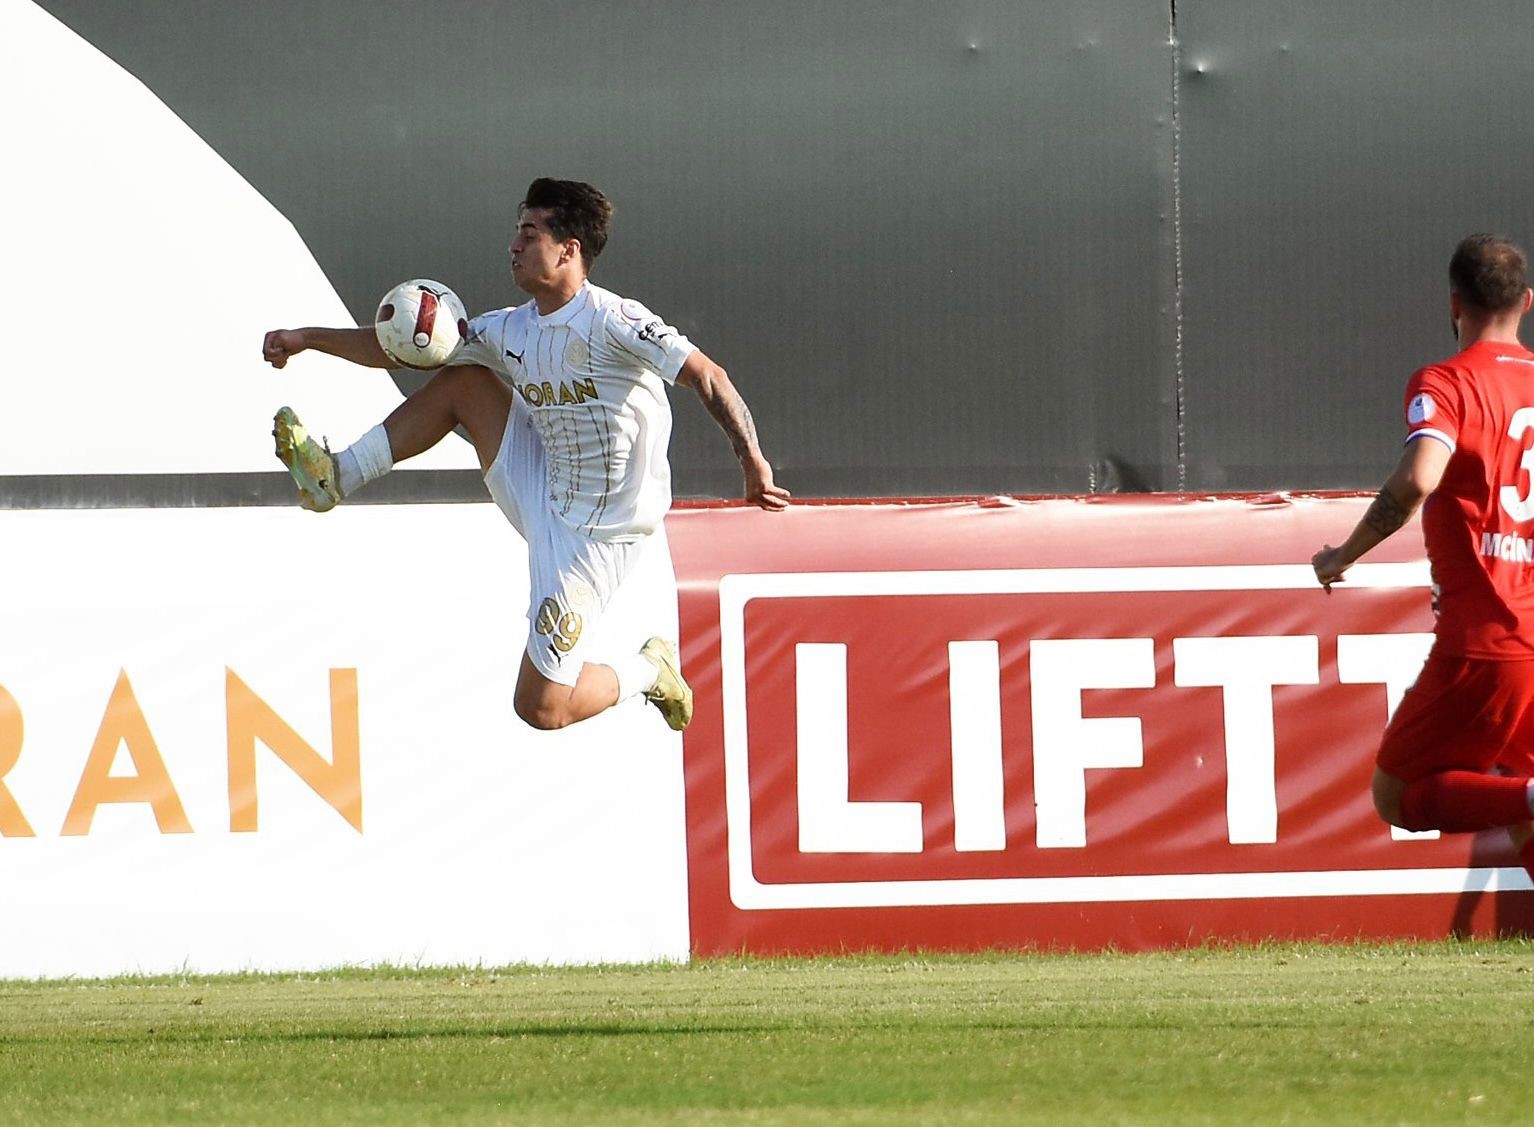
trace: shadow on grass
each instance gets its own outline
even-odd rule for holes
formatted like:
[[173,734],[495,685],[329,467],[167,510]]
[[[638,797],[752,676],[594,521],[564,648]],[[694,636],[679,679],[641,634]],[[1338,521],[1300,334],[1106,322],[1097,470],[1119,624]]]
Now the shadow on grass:
[[[395,1041],[410,1042],[437,1039],[501,1039],[579,1037],[600,1038],[655,1037],[803,1031],[803,1026],[762,1024],[740,1025],[719,1024],[682,1027],[654,1025],[610,1024],[557,1025],[559,1024],[427,1028],[419,1029],[321,1029],[244,1031],[175,1029],[162,1031],[150,1027],[140,1034],[118,1030],[72,1036],[70,1041],[83,1045],[120,1045],[152,1042],[160,1044],[270,1044],[315,1042],[322,1043]],[[0,1036],[0,1047],[60,1042],[57,1035]]]
[[[872,1027],[857,1022],[716,1024],[684,1026],[649,1024],[536,1024],[489,1026],[456,1026],[414,1029],[304,1029],[243,1032],[220,1029],[145,1029],[141,1034],[120,1029],[74,1035],[68,1042],[82,1046],[154,1044],[235,1044],[244,1045],[318,1043],[419,1042],[434,1040],[514,1040],[524,1038],[690,1038],[695,1036],[784,1034],[841,1036],[854,1029],[861,1033],[911,1033],[948,1037],[968,1032],[981,1033],[1147,1032],[1197,1029],[1202,1032],[1268,1030],[1287,1023],[1270,1017],[1212,1020],[1206,1015],[1192,1015],[1182,1022],[1147,1014],[1138,1019],[1069,1020],[1057,1017],[963,1022],[930,1022],[882,1023]],[[0,1036],[0,1048],[61,1043],[57,1034]]]

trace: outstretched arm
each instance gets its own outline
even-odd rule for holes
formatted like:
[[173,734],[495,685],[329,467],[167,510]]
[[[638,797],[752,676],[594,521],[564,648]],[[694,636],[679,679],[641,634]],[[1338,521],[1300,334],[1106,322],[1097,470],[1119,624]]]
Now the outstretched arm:
[[694,389],[706,408],[728,437],[743,470],[746,500],[767,511],[780,511],[788,506],[790,491],[774,484],[772,468],[761,452],[751,413],[724,370],[701,351],[694,351],[685,362],[677,377],[677,383]]
[[1440,484],[1451,454],[1449,447],[1429,435],[1409,440],[1399,463],[1343,545],[1335,547],[1327,545],[1311,559],[1319,583],[1329,590],[1331,583],[1343,580],[1343,573],[1357,560],[1404,525],[1420,505]]
[[375,332],[371,327],[345,328],[306,327],[297,329],[271,331],[266,334],[263,343],[263,357],[276,368],[283,368],[290,357],[305,350],[314,349],[367,367],[388,368],[395,366],[379,345]]

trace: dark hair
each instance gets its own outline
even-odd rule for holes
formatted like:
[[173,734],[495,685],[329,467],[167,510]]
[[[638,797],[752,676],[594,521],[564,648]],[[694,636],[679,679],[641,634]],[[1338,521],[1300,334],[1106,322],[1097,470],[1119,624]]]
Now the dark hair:
[[1525,254],[1511,240],[1503,236],[1483,233],[1469,236],[1461,241],[1452,256],[1449,271],[1451,291],[1468,305],[1483,312],[1496,313],[1519,305],[1528,286]]
[[598,189],[584,182],[538,177],[531,183],[521,204],[522,209],[546,209],[549,213],[547,225],[556,238],[562,241],[572,238],[579,240],[585,268],[589,272],[594,261],[604,248],[613,211],[612,205]]

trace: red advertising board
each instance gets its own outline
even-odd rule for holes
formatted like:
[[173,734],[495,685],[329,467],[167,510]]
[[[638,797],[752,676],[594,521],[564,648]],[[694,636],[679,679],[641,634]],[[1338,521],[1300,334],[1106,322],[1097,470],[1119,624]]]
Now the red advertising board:
[[806,505],[776,516],[742,508],[682,508],[667,521],[679,579],[684,662],[699,702],[685,741],[691,929],[696,953],[928,948],[1162,946],[1222,938],[1436,935],[1515,928],[1534,916],[1528,881],[1502,836],[1419,837],[1394,832],[1374,815],[1367,792],[1375,743],[1391,708],[1418,671],[1432,635],[1427,573],[1415,525],[1405,530],[1328,594],[1316,585],[1306,560],[1323,542],[1347,535],[1366,497],[1116,498]]

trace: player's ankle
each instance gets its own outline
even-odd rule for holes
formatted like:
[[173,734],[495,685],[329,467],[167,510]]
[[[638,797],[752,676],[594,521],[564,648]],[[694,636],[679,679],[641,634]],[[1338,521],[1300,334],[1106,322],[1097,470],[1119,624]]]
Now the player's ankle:
[[368,431],[354,443],[334,456],[337,472],[337,485],[342,498],[349,496],[355,489],[390,472],[394,463],[391,445],[385,427],[381,423]]
[[660,670],[656,663],[642,653],[635,653],[616,660],[612,666],[618,682],[618,696],[620,701],[645,693],[653,688],[659,676]]

